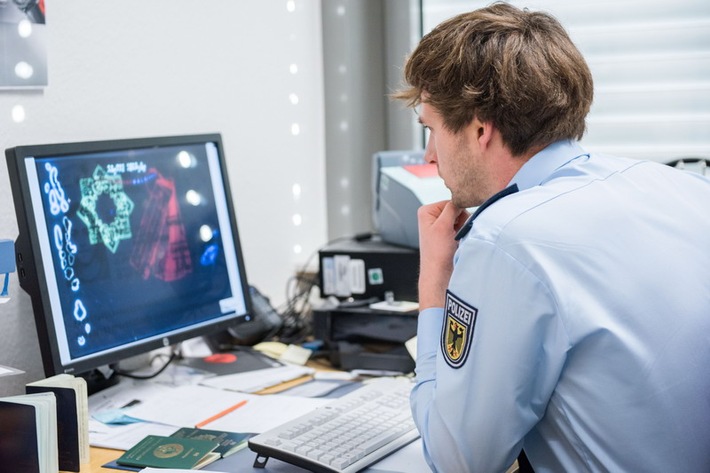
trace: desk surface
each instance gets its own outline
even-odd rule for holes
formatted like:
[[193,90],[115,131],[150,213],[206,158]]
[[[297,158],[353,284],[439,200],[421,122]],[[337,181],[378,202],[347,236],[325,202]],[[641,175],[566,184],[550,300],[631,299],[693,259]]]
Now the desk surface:
[[[228,472],[281,473],[309,473],[305,469],[278,460],[273,458],[269,459],[264,469],[252,467],[256,454],[247,448],[219,461],[207,466],[203,471],[209,473],[209,470]],[[421,453],[421,441],[417,441],[364,470],[363,473],[430,473],[430,469],[426,464]],[[102,468],[103,464],[114,460],[121,455],[121,451],[98,448],[92,448],[91,455],[91,463],[82,467],[81,473],[108,473],[113,472],[120,473],[120,470]]]
[[[109,473],[111,472],[120,473],[121,470],[103,468],[103,465],[116,459],[123,453],[122,451],[93,447],[91,449],[91,462],[86,465],[82,465],[80,473]],[[252,464],[256,454],[247,449],[245,449],[229,457],[225,460],[221,460],[206,467],[212,469],[229,472],[244,471],[251,471],[251,467],[245,467]],[[270,459],[265,470],[254,469],[254,473],[308,473],[304,469],[272,459]],[[223,468],[219,463],[229,461],[229,465]],[[201,470],[208,473],[210,470]]]
[[114,460],[121,455],[121,451],[107,449],[94,447],[91,447],[90,460],[90,464],[82,465],[81,469],[81,473],[105,473],[111,470],[102,469],[102,465]]
[[[208,466],[206,472],[212,469],[226,471],[253,471],[257,473],[307,473],[307,471],[299,467],[285,463],[275,459],[270,459],[265,469],[256,469],[251,467],[256,454],[247,448],[225,459]],[[407,464],[406,473],[426,473],[431,472],[421,454],[421,442],[418,441],[402,449],[402,451],[407,450],[399,459],[386,465],[376,464],[365,470],[365,473],[391,473],[395,471],[405,471],[398,468],[403,464]],[[102,466],[119,457],[123,452],[119,450],[91,447],[90,463],[81,466],[80,473],[101,473],[120,472],[120,470],[107,469]],[[261,392],[263,394],[279,392],[301,383],[310,377],[299,378]],[[319,370],[333,370],[316,362],[316,363],[309,362],[309,365]],[[506,472],[513,473],[517,470],[517,462]],[[399,451],[396,455],[400,455]]]
[[[112,461],[119,457],[124,451],[95,447],[91,447],[90,459],[90,463],[82,465],[79,473],[99,473],[120,472],[121,470],[103,468],[103,465]],[[283,391],[300,384],[312,378],[311,376],[305,376],[301,378],[283,383],[273,387],[262,390],[257,394],[273,394]],[[317,361],[309,361],[308,365],[319,371],[333,371],[333,368],[326,364],[321,363]],[[306,470],[288,465],[288,469],[280,468],[276,468],[275,471],[292,471],[305,472]],[[234,455],[256,455],[247,449],[245,450]],[[213,465],[215,468],[219,462]]]

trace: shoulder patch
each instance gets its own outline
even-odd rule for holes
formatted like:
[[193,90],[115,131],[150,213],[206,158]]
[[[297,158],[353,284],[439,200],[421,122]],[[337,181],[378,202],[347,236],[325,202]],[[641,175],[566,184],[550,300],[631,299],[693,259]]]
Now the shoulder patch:
[[453,368],[459,368],[464,364],[468,355],[473,336],[474,329],[477,313],[477,309],[471,305],[467,304],[447,290],[445,306],[445,322],[442,330],[441,343],[442,351],[447,364]]

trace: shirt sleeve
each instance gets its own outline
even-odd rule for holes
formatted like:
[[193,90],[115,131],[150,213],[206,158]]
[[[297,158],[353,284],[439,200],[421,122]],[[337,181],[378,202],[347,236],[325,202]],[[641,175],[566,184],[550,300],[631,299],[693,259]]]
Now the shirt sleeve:
[[535,274],[534,267],[521,262],[491,242],[468,238],[459,248],[448,292],[476,314],[463,341],[462,351],[467,353],[462,363],[451,365],[445,356],[448,309],[428,309],[419,314],[416,373],[417,381],[411,397],[413,416],[423,440],[425,457],[433,471],[450,472],[504,472],[514,461],[523,445],[524,438],[542,416],[559,377],[569,344],[547,281]]

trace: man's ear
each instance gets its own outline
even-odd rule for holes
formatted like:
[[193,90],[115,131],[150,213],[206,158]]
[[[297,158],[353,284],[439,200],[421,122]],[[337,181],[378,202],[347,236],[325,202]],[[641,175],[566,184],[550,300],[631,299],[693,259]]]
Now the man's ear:
[[472,138],[476,140],[480,149],[485,150],[491,146],[495,128],[491,122],[481,122],[478,118],[474,118],[469,126]]

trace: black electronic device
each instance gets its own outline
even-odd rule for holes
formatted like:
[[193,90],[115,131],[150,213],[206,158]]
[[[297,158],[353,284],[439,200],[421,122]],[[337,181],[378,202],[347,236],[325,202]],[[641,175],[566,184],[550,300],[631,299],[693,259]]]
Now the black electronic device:
[[392,293],[395,299],[401,301],[416,301],[418,296],[417,291],[417,284],[419,268],[419,250],[387,243],[377,236],[367,239],[355,238],[333,242],[319,250],[319,282],[322,296],[333,296],[341,300],[350,299],[360,300],[374,298],[384,300],[387,293]]
[[62,373],[86,374],[126,358],[191,338],[209,334],[252,320],[251,303],[220,134],[208,134],[22,146],[5,150],[19,230],[15,251],[20,285],[31,297],[46,376]]
[[372,309],[368,307],[351,308],[335,307],[321,307],[313,310],[313,323],[314,337],[324,342],[332,365],[344,370],[352,370],[356,369],[397,371],[407,373],[414,369],[415,364],[404,343],[416,335],[418,311],[398,312]]
[[225,330],[204,338],[210,349],[214,351],[229,350],[235,346],[251,346],[268,339],[276,335],[282,327],[283,321],[278,312],[272,306],[268,297],[264,295],[254,286],[249,286],[249,294],[252,304],[253,320],[248,324],[238,324],[230,327]]

